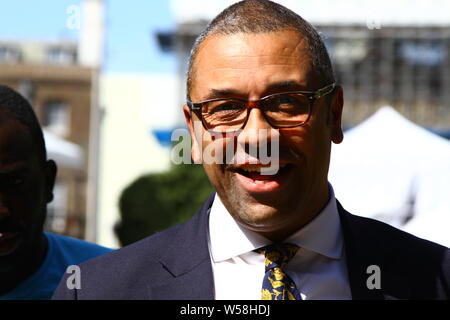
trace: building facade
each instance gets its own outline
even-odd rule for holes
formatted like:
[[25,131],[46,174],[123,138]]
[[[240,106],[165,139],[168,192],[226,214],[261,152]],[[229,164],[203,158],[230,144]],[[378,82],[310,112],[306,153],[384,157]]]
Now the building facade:
[[[345,103],[343,118],[343,128],[350,128],[367,118],[382,106],[388,105],[393,107],[409,120],[450,138],[450,16],[443,13],[450,11],[450,2],[441,0],[422,1],[416,0],[406,1],[334,0],[321,0],[306,2],[301,2],[294,0],[276,0],[299,14],[315,26],[321,34],[328,49],[334,68],[337,83],[343,87]],[[226,7],[237,1],[227,0],[215,0],[206,4],[199,0],[194,0],[187,3],[181,0],[171,0],[172,7],[178,22],[175,31],[157,34],[161,48],[166,51],[172,51],[179,59],[179,79],[184,84],[188,56],[196,37],[213,17]],[[180,91],[180,99],[184,99],[184,90]]]

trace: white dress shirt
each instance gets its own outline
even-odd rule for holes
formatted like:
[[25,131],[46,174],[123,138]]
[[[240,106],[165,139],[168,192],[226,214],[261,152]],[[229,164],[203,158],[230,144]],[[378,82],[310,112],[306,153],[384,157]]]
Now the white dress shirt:
[[[300,248],[296,254],[286,266],[285,271],[295,283],[303,299],[351,299],[341,226],[333,189],[330,184],[330,199],[326,206],[316,218],[283,242],[297,244]],[[242,227],[232,218],[217,194],[210,210],[209,221],[209,247],[212,265],[215,288],[215,300],[260,300],[263,279],[265,272],[265,256],[252,250],[271,244],[270,240],[254,232]]]

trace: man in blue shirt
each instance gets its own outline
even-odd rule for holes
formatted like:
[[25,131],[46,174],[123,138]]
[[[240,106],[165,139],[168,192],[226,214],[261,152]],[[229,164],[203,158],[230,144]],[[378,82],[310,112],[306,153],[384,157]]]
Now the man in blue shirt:
[[11,299],[50,299],[61,278],[68,267],[82,262],[112,250],[72,238],[43,232],[47,204],[53,200],[53,188],[57,171],[56,162],[47,159],[45,144],[42,130],[30,104],[20,94],[5,86],[0,86],[0,300]]

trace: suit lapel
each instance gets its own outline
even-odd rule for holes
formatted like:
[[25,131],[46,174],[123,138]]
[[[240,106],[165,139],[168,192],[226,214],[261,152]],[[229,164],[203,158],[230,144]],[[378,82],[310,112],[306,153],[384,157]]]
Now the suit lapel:
[[165,251],[158,259],[164,269],[170,274],[163,283],[153,285],[149,288],[151,299],[199,299],[203,300],[214,299],[214,287],[211,262],[209,253],[207,236],[208,232],[208,216],[214,197],[213,193],[204,204],[197,214],[186,222],[176,227],[174,235]]
[[180,275],[174,277],[161,284],[150,286],[150,294],[149,298],[153,300],[214,300],[214,288],[210,259],[205,259],[191,269]]

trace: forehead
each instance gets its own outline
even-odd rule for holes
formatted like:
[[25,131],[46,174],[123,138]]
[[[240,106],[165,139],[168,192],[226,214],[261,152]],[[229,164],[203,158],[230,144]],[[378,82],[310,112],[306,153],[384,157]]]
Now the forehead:
[[0,115],[0,167],[2,167],[10,164],[26,162],[37,160],[36,149],[33,139],[25,126],[18,121],[7,114],[2,112]]
[[314,80],[312,74],[312,65],[306,38],[296,31],[285,30],[269,33],[247,34],[241,33],[229,35],[217,35],[209,36],[200,46],[196,57],[193,86],[193,95],[201,95],[211,88],[220,89],[231,87],[235,89],[246,91],[246,94],[257,94],[273,83],[291,81],[298,83],[299,89],[308,89]]

